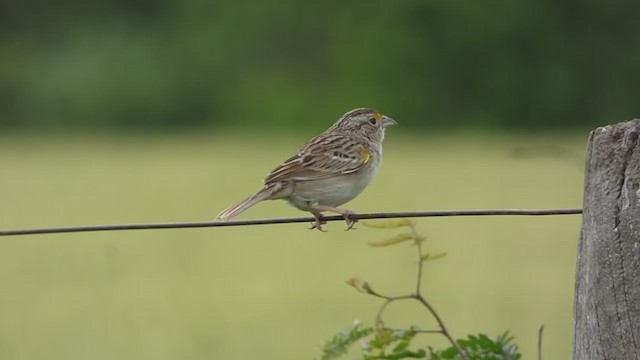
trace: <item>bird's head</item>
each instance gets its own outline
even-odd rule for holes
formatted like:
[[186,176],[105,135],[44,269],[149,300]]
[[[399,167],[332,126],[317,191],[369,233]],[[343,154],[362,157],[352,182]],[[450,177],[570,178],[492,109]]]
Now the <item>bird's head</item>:
[[330,129],[330,130],[342,132],[354,132],[365,136],[370,139],[379,142],[383,141],[385,129],[390,126],[398,124],[396,121],[388,117],[373,109],[365,108],[358,108],[345,113]]

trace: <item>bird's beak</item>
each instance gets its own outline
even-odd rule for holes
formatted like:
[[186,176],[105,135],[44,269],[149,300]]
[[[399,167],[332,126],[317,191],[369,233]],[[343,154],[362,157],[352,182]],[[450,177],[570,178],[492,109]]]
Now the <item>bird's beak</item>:
[[389,127],[387,126],[397,125],[397,122],[394,120],[386,116],[384,116],[381,125],[381,127],[384,128]]

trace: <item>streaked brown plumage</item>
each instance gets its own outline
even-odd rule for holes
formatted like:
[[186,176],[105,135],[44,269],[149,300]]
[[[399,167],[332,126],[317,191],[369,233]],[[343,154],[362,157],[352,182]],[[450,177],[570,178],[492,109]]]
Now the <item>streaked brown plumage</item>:
[[333,125],[323,133],[313,138],[303,145],[298,152],[268,174],[264,181],[264,186],[261,190],[239,203],[221,212],[216,219],[228,220],[261,201],[266,200],[284,199],[298,209],[311,212],[316,219],[312,227],[322,231],[323,222],[321,216],[322,211],[334,212],[342,215],[348,224],[347,230],[351,229],[357,220],[353,212],[337,207],[356,197],[369,183],[375,174],[382,159],[382,144],[386,127],[397,124],[394,120],[383,115],[373,109],[361,108],[348,111]]

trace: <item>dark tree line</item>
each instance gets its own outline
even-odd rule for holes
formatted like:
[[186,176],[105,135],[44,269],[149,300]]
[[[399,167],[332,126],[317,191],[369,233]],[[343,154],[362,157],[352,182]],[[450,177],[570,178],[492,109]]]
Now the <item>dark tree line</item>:
[[507,1],[466,2],[445,0],[421,1],[414,0],[338,2],[195,0],[173,1],[125,0],[4,1],[0,3],[0,128],[95,128],[99,129],[200,128],[211,126],[294,127],[317,126],[356,106],[373,106],[401,120],[404,126],[420,129],[463,127],[496,129],[589,127],[639,115],[640,73],[640,2],[612,0],[511,2]]

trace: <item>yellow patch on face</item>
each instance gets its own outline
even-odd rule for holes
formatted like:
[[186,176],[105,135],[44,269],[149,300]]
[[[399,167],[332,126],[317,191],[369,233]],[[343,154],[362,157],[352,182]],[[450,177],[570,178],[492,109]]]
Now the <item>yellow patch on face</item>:
[[358,151],[358,152],[360,156],[363,160],[363,164],[367,164],[371,157],[371,156],[369,152],[366,147],[362,146]]
[[375,118],[377,120],[381,120],[383,116],[383,115],[378,112],[376,112],[373,114],[373,118]]

